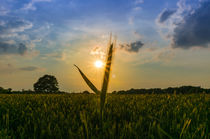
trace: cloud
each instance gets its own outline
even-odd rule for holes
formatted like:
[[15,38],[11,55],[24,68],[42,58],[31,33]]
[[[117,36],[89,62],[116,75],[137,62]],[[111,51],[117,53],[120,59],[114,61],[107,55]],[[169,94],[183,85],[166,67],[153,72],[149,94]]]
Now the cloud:
[[166,49],[161,51],[156,55],[155,60],[160,61],[165,61],[166,62],[171,60],[175,55],[175,53],[170,49]]
[[159,23],[163,23],[164,22],[172,16],[176,11],[177,10],[168,9],[164,9],[160,14],[158,17],[158,21]]
[[23,67],[19,68],[19,70],[26,71],[36,71],[41,69],[41,68],[33,66],[25,66],[27,67]]
[[54,59],[58,61],[65,61],[67,57],[66,53],[64,52],[51,52],[53,53],[49,53],[42,56],[42,59]]
[[191,2],[187,0],[180,0],[177,4],[178,8],[175,10],[165,10],[158,16],[157,21],[159,22],[157,22],[160,28],[160,34],[167,38],[171,40],[171,44],[172,48],[176,48],[189,49],[193,47],[197,47],[204,48],[208,47],[210,43],[210,37],[209,39],[210,33],[210,2],[209,0],[201,1],[195,1]]
[[139,52],[139,49],[143,47],[144,44],[140,41],[135,41],[137,42],[133,42],[129,44],[120,44],[120,48],[128,52],[135,52],[135,53]]
[[11,44],[3,42],[0,42],[0,55],[3,54],[13,54],[24,55],[26,52],[27,51],[27,47],[23,44],[22,43],[16,44]]
[[139,33],[137,31],[133,31],[132,34],[136,37],[134,38],[141,39],[145,36],[143,36]]
[[22,9],[23,10],[36,10],[36,7],[34,5],[35,3],[42,2],[51,2],[51,0],[33,0],[27,4],[26,3]]
[[3,16],[8,14],[9,12],[10,11],[5,8],[1,6],[0,7],[0,16]]
[[193,47],[206,47],[209,45],[210,41],[210,17],[210,1],[206,2],[202,2],[199,8],[198,8],[194,10],[183,18],[183,21],[178,24],[177,25],[174,30],[174,32],[172,40],[173,41],[172,44],[173,48],[183,48],[185,49]]
[[134,11],[138,11],[142,9],[142,8],[138,6],[138,7],[133,8]]
[[28,46],[29,40],[29,36],[27,35],[26,35],[25,31],[32,28],[33,26],[34,25],[30,22],[23,19],[18,18],[16,17],[6,16],[0,20],[0,55],[10,54],[17,55],[25,55],[28,51],[28,47],[27,48],[26,45]]
[[41,72],[45,71],[45,68],[38,67],[34,66],[27,66],[18,68],[17,66],[9,63],[7,64],[0,62],[1,66],[0,67],[0,74],[4,74],[2,75],[9,74],[13,74],[13,73],[17,74],[19,72],[30,72],[34,71]]
[[136,4],[140,4],[144,3],[144,0],[136,0],[135,3]]
[[104,50],[103,52],[101,48],[97,46],[98,47],[94,47],[91,51],[90,54],[93,55],[98,56],[103,59],[105,57],[105,53]]
[[8,38],[18,36],[18,33],[24,32],[24,31],[33,27],[33,24],[30,22],[22,19],[12,18],[11,19],[3,20],[0,22],[0,29],[1,35],[0,33],[0,38]]

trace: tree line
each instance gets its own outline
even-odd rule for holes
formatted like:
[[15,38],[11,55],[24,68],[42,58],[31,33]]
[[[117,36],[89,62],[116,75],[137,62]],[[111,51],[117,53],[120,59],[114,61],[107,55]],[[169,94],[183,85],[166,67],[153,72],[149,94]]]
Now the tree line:
[[145,89],[133,89],[133,88],[129,90],[124,91],[126,90],[114,91],[111,93],[115,94],[184,94],[201,93],[208,93],[208,94],[210,93],[210,89],[206,89],[202,88],[199,86],[182,86],[180,87],[171,87],[163,89],[159,88]]
[[[55,76],[46,74],[38,79],[37,82],[35,82],[33,86],[34,88],[34,90],[26,90],[22,89],[21,91],[12,91],[12,89],[11,88],[5,89],[2,87],[0,87],[0,93],[3,94],[36,94],[41,93],[45,94],[54,93],[58,94],[65,93],[67,92],[61,91],[59,89],[58,82]],[[167,94],[183,94],[202,93],[210,93],[210,89],[206,89],[202,88],[199,86],[182,86],[180,87],[171,87],[163,89],[159,88],[145,89],[133,89],[127,90],[113,91],[112,94]],[[89,94],[91,92],[86,91],[82,92],[85,94]]]

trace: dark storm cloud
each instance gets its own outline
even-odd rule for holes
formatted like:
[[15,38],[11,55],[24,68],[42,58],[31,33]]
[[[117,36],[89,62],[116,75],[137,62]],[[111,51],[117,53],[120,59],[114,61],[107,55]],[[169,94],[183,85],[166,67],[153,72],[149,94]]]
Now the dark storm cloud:
[[172,44],[173,48],[182,48],[187,49],[193,47],[208,47],[208,45],[210,42],[210,1],[206,1],[208,2],[201,2],[201,3],[200,7],[196,9],[183,18],[183,22],[180,23],[176,25],[173,36],[172,40],[173,40]]
[[139,52],[139,49],[144,45],[141,41],[137,41],[129,44],[120,44],[120,48],[125,50],[126,51],[131,52],[135,52],[135,53]]
[[161,23],[165,22],[165,21],[171,17],[176,11],[176,10],[169,9],[165,9],[165,10],[162,11],[164,12],[161,12],[158,18],[158,22]]
[[3,54],[15,54],[24,55],[27,50],[27,47],[23,44],[22,43],[16,44],[12,44],[1,42],[0,43],[0,55]]

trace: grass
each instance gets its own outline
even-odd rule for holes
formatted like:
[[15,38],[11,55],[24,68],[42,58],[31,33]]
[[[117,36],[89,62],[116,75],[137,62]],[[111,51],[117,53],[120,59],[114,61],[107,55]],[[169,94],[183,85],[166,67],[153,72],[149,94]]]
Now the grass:
[[96,95],[88,94],[38,95],[8,95],[0,95],[0,138],[199,138],[208,139],[210,136],[209,127],[210,123],[209,119],[210,111],[210,95],[201,94],[181,95],[169,95],[165,94],[161,95],[116,95],[108,94],[106,105],[104,106],[103,131],[99,128],[100,124],[100,96]]

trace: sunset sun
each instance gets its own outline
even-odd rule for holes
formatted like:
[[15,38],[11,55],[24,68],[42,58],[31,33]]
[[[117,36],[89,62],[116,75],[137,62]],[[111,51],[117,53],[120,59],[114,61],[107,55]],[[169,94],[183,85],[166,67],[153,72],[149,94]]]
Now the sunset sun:
[[96,60],[94,64],[95,67],[97,68],[101,68],[103,66],[103,62],[100,60]]

